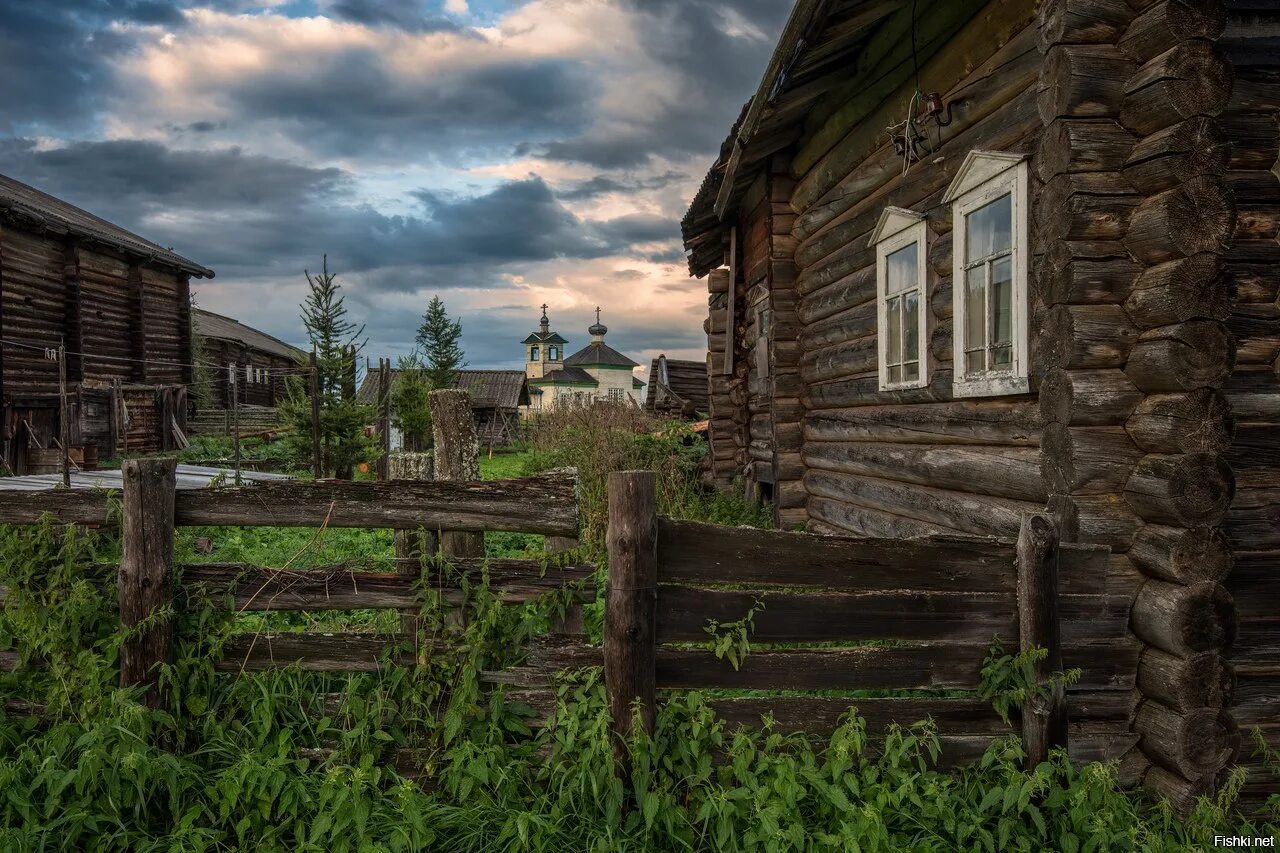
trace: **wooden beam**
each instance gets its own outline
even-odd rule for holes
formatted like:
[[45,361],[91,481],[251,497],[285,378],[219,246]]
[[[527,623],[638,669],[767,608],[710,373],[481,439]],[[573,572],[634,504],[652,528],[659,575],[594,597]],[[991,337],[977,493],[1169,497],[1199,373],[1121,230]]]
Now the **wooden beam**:
[[[404,481],[372,482],[318,481],[266,481],[241,488],[181,490],[176,499],[178,525],[192,526],[337,527],[481,531],[492,530],[567,536],[578,536],[578,512],[574,476],[557,474],[515,480],[455,483]],[[47,511],[60,523],[105,524],[108,519],[108,494],[85,490],[13,491],[0,489],[0,523],[35,524]]]
[[174,552],[175,475],[176,461],[172,459],[125,460],[123,468],[122,554],[118,579],[120,625],[128,634],[119,651],[121,687],[149,685],[143,702],[153,708],[161,707],[162,701],[158,684],[159,670],[171,657],[172,616],[157,616],[158,612],[172,605],[172,584]]
[[74,384],[84,380],[83,298],[80,271],[80,255],[78,243],[70,239],[64,246],[64,291],[65,295],[64,334],[64,342],[67,352],[66,374],[68,382]]
[[135,262],[130,265],[128,272],[130,315],[130,354],[132,359],[132,379],[144,384],[148,381],[148,366],[146,362],[146,308],[145,291],[140,264]]

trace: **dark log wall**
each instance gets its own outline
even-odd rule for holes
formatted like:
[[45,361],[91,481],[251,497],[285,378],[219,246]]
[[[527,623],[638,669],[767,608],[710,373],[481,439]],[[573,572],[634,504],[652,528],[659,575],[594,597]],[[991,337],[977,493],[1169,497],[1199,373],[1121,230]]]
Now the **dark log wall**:
[[[232,399],[229,378],[229,367],[234,364],[237,370],[239,402],[243,405],[266,406],[277,406],[286,396],[286,380],[289,375],[297,375],[302,366],[293,360],[252,348],[240,342],[217,339],[207,339],[205,346],[205,359],[218,366],[213,372],[215,406],[224,409],[231,407]],[[268,370],[267,382],[248,382],[245,372],[246,366]]]
[[[1036,83],[1042,58],[1037,46],[1034,2],[990,2],[921,66],[921,85],[926,91],[939,90],[953,106],[954,123],[943,131],[939,150],[904,172],[902,159],[888,142],[883,126],[901,120],[916,82],[912,78],[884,102],[898,108],[850,123],[844,108],[824,108],[833,117],[803,141],[793,165],[797,178],[792,197],[800,398],[804,406],[801,464],[811,530],[895,537],[955,532],[1017,536],[1022,513],[1042,510],[1048,495],[1039,470],[1040,416],[1032,397],[954,401],[951,394],[951,217],[940,198],[971,149],[1034,152],[1043,127],[1036,105]],[[932,382],[925,390],[877,392],[875,252],[867,240],[887,204],[926,212],[930,229]],[[838,140],[826,150],[815,150],[815,140]]]
[[735,362],[735,380],[746,388],[748,421],[747,448],[744,468],[749,496],[767,497],[771,495],[773,484],[773,428],[771,410],[772,385],[768,373],[769,338],[762,330],[762,312],[769,311],[771,223],[768,176],[762,175],[748,192],[742,205],[746,212],[740,221],[743,249],[743,259],[737,290],[742,308],[740,323],[743,357]]
[[710,414],[708,432],[710,449],[707,475],[712,485],[721,490],[730,489],[739,471],[739,453],[745,444],[738,422],[746,420],[744,400],[739,400],[739,389],[730,387],[731,374],[726,373],[726,348],[729,344],[727,330],[731,327],[727,317],[727,303],[730,297],[730,274],[728,269],[720,268],[708,274],[708,318],[704,323],[708,344],[707,370]]
[[808,521],[807,494],[803,481],[802,438],[803,405],[800,398],[798,297],[796,292],[795,241],[792,232],[796,217],[789,204],[795,183],[788,173],[790,165],[785,158],[776,157],[769,180],[768,195],[769,203],[770,285],[769,289],[770,311],[768,384],[772,399],[773,454],[772,463],[777,523],[785,529],[803,526]]
[[1227,454],[1236,479],[1236,498],[1226,516],[1226,531],[1235,551],[1235,566],[1226,583],[1239,615],[1239,627],[1230,659],[1235,669],[1236,683],[1234,717],[1246,739],[1239,760],[1252,773],[1244,794],[1250,802],[1259,803],[1274,789],[1251,745],[1252,727],[1259,726],[1272,749],[1280,748],[1280,581],[1280,380],[1276,377],[1280,362],[1280,313],[1277,290],[1280,285],[1280,185],[1275,177],[1280,167],[1280,131],[1277,124],[1280,93],[1280,11],[1250,12],[1247,7],[1262,8],[1258,3],[1228,3],[1225,31],[1218,45],[1234,68],[1235,80],[1231,100],[1220,122],[1231,149],[1225,178],[1233,190],[1239,214],[1234,242],[1223,257],[1225,278],[1234,285],[1238,301],[1225,322],[1237,340],[1237,360],[1224,389],[1235,421],[1235,436]]
[[[69,391],[75,422],[71,424],[72,441],[97,443],[100,457],[110,453],[109,390],[112,382],[152,386],[187,384],[191,379],[189,284],[186,274],[145,265],[140,259],[124,257],[109,249],[47,233],[39,233],[6,221],[0,229],[0,312],[5,343],[0,386],[5,403],[12,406],[7,441],[18,438],[13,429],[19,411],[33,411],[55,405],[59,391],[58,364],[31,346],[55,349],[65,342]],[[133,391],[129,402],[140,445],[162,447],[155,390],[149,388]],[[42,418],[32,419],[43,445],[56,434],[57,426]]]

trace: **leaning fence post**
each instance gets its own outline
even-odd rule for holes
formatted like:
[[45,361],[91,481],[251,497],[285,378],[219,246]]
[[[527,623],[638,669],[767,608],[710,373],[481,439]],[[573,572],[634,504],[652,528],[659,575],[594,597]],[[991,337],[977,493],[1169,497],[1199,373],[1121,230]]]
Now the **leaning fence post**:
[[[1017,589],[1019,624],[1019,649],[1024,652],[1033,647],[1045,649],[1048,654],[1035,668],[1036,683],[1042,683],[1054,673],[1063,670],[1058,601],[1058,557],[1059,535],[1054,522],[1044,513],[1023,516],[1017,543]],[[1066,704],[1063,685],[1058,682],[1047,697],[1036,694],[1030,697],[1022,709],[1023,740],[1029,770],[1046,760],[1051,749],[1068,747]]]
[[[433,430],[435,480],[439,481],[462,482],[479,480],[478,442],[470,395],[466,390],[442,389],[429,392],[428,396]],[[441,535],[441,546],[444,557],[468,558],[485,556],[484,534],[475,532],[443,531]]]
[[142,700],[152,708],[162,704],[158,686],[159,666],[170,659],[172,623],[170,618],[151,618],[155,612],[172,604],[172,578],[174,558],[174,530],[176,459],[138,459],[125,461],[122,466],[123,482],[122,553],[118,577],[119,612],[122,629],[127,632],[119,657],[121,686],[151,685]]
[[633,707],[638,701],[641,722],[647,732],[652,732],[655,718],[657,562],[656,475],[650,471],[610,472],[608,480],[608,524],[607,537],[609,577],[604,629],[604,673],[615,738],[615,755],[621,763],[625,756],[626,742],[631,731]]

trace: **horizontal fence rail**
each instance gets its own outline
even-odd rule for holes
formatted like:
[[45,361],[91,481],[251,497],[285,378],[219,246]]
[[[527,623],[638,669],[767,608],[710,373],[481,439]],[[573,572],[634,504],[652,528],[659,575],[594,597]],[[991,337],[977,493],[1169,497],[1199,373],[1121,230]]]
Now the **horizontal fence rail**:
[[[406,480],[371,482],[322,481],[277,481],[235,488],[178,491],[174,498],[174,523],[179,526],[241,526],[373,528],[445,530],[471,532],[502,531],[573,537],[579,532],[575,477],[565,473],[513,480],[476,482],[453,482]],[[46,513],[58,522],[102,525],[108,521],[110,496],[107,492],[58,490],[38,492],[5,491],[0,479],[0,523],[27,524],[38,522]]]

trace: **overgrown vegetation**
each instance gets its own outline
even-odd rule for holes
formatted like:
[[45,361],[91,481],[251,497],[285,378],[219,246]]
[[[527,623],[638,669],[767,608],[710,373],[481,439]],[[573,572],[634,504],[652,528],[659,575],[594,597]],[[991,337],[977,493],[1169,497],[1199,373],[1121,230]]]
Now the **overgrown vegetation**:
[[[699,693],[679,694],[661,707],[653,736],[637,734],[630,744],[625,785],[617,773],[600,670],[566,674],[545,727],[518,693],[484,689],[479,673],[517,662],[521,647],[563,613],[569,594],[546,596],[536,605],[500,606],[483,577],[466,586],[466,623],[448,619],[433,581],[449,567],[433,565],[423,575],[420,643],[394,646],[379,672],[348,675],[319,673],[215,671],[223,646],[235,633],[333,627],[330,614],[237,614],[220,601],[186,600],[165,616],[175,619],[176,659],[163,673],[165,704],[153,712],[117,686],[120,642],[112,574],[95,575],[89,566],[118,559],[118,545],[108,534],[46,524],[0,529],[0,585],[7,589],[0,625],[0,656],[18,657],[28,671],[0,675],[0,850],[183,851],[740,851],[1125,851],[1190,851],[1212,847],[1214,835],[1275,835],[1280,797],[1269,819],[1246,820],[1233,810],[1240,774],[1186,819],[1134,792],[1120,791],[1106,766],[1074,767],[1062,754],[1028,774],[1016,738],[996,741],[978,763],[955,773],[936,769],[946,753],[931,723],[921,722],[874,733],[852,711],[822,744],[766,723],[761,731],[729,730]],[[578,463],[590,550],[603,542],[604,475],[613,468],[655,467],[664,513],[732,522],[760,522],[760,511],[702,493],[695,480],[701,449],[679,428],[656,425],[625,412],[562,413],[563,435],[544,420],[529,452],[483,459],[486,477],[498,477]],[[180,531],[177,559],[298,567],[357,562],[375,568],[392,554],[390,532],[194,528]],[[987,696],[1008,711],[1026,699],[1033,660],[996,650],[986,663]],[[739,666],[748,653],[754,607],[740,621],[713,626],[707,642]],[[342,616],[342,630],[395,631],[399,614],[381,611]],[[489,536],[489,547],[513,554],[541,543]]]

